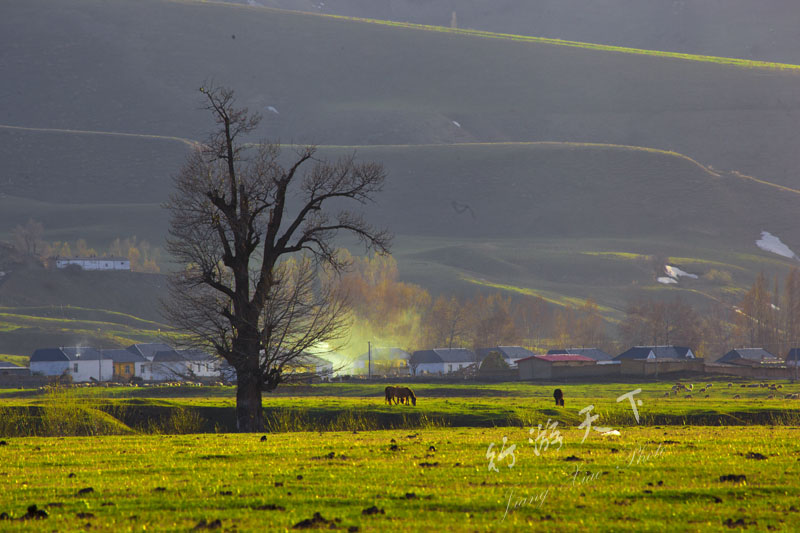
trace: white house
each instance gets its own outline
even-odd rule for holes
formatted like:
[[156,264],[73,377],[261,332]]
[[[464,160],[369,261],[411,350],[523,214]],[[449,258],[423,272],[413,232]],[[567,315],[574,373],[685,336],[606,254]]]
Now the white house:
[[65,374],[69,374],[74,382],[99,381],[108,381],[112,379],[114,371],[113,361],[105,356],[98,350],[86,347],[63,347],[59,348],[36,349],[30,359],[30,366],[31,374],[39,374],[49,376],[59,376]]
[[221,374],[219,358],[215,357],[200,350],[176,350],[186,360],[187,368],[189,375],[199,378],[219,378]]
[[458,371],[469,366],[477,363],[477,356],[472,351],[461,348],[439,348],[428,350],[422,350],[414,352],[409,361],[409,365],[414,375],[429,374],[445,374]]
[[56,269],[64,269],[74,264],[84,270],[125,270],[130,271],[130,260],[123,258],[108,258],[102,257],[100,258],[95,257],[91,258],[56,258]]
[[289,373],[300,374],[314,374],[321,377],[329,377],[333,372],[333,363],[319,356],[305,353],[293,359],[289,364]]

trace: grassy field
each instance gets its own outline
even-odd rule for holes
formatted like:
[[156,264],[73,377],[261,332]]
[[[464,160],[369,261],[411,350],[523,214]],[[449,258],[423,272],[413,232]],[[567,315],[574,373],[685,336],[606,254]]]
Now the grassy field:
[[[576,531],[665,530],[675,531],[720,530],[724,526],[791,531],[798,518],[800,448],[797,418],[791,425],[724,426],[656,425],[647,418],[653,410],[678,410],[690,400],[659,400],[655,395],[668,385],[643,384],[640,425],[636,423],[627,402],[616,416],[606,411],[618,393],[631,390],[634,385],[564,386],[570,408],[543,410],[545,387],[500,384],[476,388],[448,387],[447,398],[432,398],[435,387],[419,386],[418,410],[458,409],[469,413],[483,403],[500,411],[510,398],[529,413],[524,422],[510,427],[421,427],[371,431],[362,428],[330,432],[271,432],[264,435],[213,434],[6,438],[0,448],[0,509],[13,519],[1,524],[4,531],[26,530],[32,526],[61,530],[93,529],[121,531],[202,529],[218,527],[241,531],[286,530],[303,525],[352,531],[442,531],[512,531],[527,527]],[[384,408],[376,386],[319,386],[266,399],[266,404],[283,403],[301,408],[342,409],[367,401],[376,410]],[[618,430],[617,436],[578,427],[577,409],[591,400],[603,415],[592,424]],[[729,395],[738,389],[751,396],[764,392],[754,387],[727,389],[722,382],[714,405],[725,410],[738,408]],[[185,398],[171,400],[189,406],[207,401],[230,402],[230,390],[214,390],[211,398]],[[31,504],[49,514],[39,522],[22,520]],[[0,405],[22,401],[1,396]],[[121,396],[105,389],[92,395]],[[787,402],[775,402],[777,409],[787,408]]]

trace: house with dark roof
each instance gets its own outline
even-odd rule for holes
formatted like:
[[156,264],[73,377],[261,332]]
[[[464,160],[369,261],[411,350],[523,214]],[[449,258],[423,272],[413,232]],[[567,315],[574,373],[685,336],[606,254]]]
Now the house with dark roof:
[[664,346],[635,346],[616,356],[613,360],[617,361],[628,360],[678,360],[695,359],[695,355],[690,348],[670,345]]
[[409,375],[409,370],[408,363],[411,355],[406,351],[396,347],[373,347],[370,351],[362,354],[353,361],[350,371],[354,374],[368,374],[370,371],[370,364],[372,374],[387,375]]
[[190,361],[176,350],[171,348],[155,352],[150,360],[143,365],[143,378],[152,381],[166,381],[185,380],[191,378],[191,372]]
[[408,362],[414,375],[429,374],[436,374],[441,375],[457,371],[477,363],[477,355],[470,350],[461,348],[438,348],[434,349],[415,351]]
[[134,344],[126,348],[128,350],[138,354],[151,362],[158,351],[168,351],[172,350],[172,347],[163,343],[140,343],[138,344]]
[[524,380],[541,379],[555,379],[567,377],[583,377],[593,375],[597,366],[597,361],[589,357],[575,354],[549,354],[545,355],[537,355],[519,360],[517,363],[519,370],[520,379]]
[[800,360],[800,348],[791,348],[787,354],[784,360],[787,366],[798,366],[798,360]]
[[0,376],[24,376],[30,374],[29,368],[20,366],[9,362],[4,361],[0,361]]
[[125,349],[111,349],[107,350],[103,350],[103,354],[113,362],[113,379],[120,381],[128,381],[136,377],[144,379],[143,372],[143,366],[149,361],[138,353]]
[[312,374],[321,377],[326,378],[331,376],[333,372],[333,363],[322,357],[313,354],[303,353],[289,362],[288,367],[290,373],[301,374]]
[[557,349],[549,350],[546,354],[569,354],[580,355],[591,358],[596,361],[609,361],[613,359],[613,356],[595,347],[591,347],[589,348],[575,348]]
[[62,347],[58,348],[48,348],[35,350],[30,359],[31,374],[39,374],[47,376],[57,376],[69,374],[74,382],[99,381],[110,381],[113,376],[113,361],[109,358],[105,357],[102,352],[90,347]]
[[784,364],[783,360],[762,348],[738,348],[728,352],[716,362],[721,363],[732,364],[746,366],[777,365]]
[[509,365],[515,366],[518,361],[535,355],[535,353],[528,349],[520,346],[496,346],[489,348],[480,348],[475,351],[479,361],[482,362],[490,353],[494,351],[498,352]]

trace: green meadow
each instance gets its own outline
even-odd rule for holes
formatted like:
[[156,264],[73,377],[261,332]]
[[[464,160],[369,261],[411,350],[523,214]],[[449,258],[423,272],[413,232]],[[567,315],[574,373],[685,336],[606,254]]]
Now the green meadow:
[[[263,434],[209,433],[202,418],[218,410],[232,414],[234,390],[226,387],[96,388],[61,391],[5,391],[0,398],[0,502],[1,530],[13,531],[30,529],[128,531],[178,531],[212,529],[247,531],[277,531],[308,527],[354,531],[514,531],[522,529],[715,531],[727,527],[792,531],[800,516],[800,401],[783,397],[800,391],[800,385],[782,381],[777,392],[754,382],[714,380],[706,398],[664,397],[673,383],[546,384],[416,385],[417,406],[386,406],[380,384],[333,384],[285,387],[263,398],[271,429]],[[58,409],[68,422],[78,410],[108,417],[104,427],[95,419],[91,428],[106,428],[92,436],[12,436],[2,422],[23,412],[52,429]],[[172,411],[172,424],[131,427],[120,422],[137,410]],[[639,388],[638,424],[628,399],[615,399]],[[550,396],[555,385],[563,389],[567,407],[556,409]],[[581,410],[592,404],[590,426]],[[696,391],[707,384],[684,382]],[[33,518],[42,509],[48,517]]]

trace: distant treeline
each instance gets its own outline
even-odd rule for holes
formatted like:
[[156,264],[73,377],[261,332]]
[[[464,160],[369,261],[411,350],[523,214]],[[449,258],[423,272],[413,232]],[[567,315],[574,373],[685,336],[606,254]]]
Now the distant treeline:
[[65,258],[78,257],[86,258],[95,257],[122,257],[130,261],[132,271],[154,273],[161,272],[158,264],[160,257],[160,249],[152,246],[146,241],[138,240],[135,236],[126,238],[116,238],[104,249],[98,249],[89,247],[86,240],[81,238],[73,242],[65,241],[58,241],[48,242],[43,240],[44,227],[41,223],[30,218],[26,224],[16,226],[12,232],[12,241],[15,247],[20,253],[37,258],[47,264],[50,259],[57,257]]
[[605,317],[595,301],[589,299],[577,306],[558,306],[538,297],[525,295],[512,297],[499,292],[476,292],[471,298],[448,295],[433,296],[424,287],[400,281],[396,261],[390,256],[351,258],[354,267],[341,279],[353,302],[354,326],[347,352],[353,356],[365,351],[368,339],[383,346],[396,346],[409,351],[437,347],[463,347],[472,349],[502,345],[520,345],[538,351],[556,348],[597,347],[614,355],[633,345],[678,345],[691,347],[698,356],[714,361],[731,349],[741,347],[761,347],[782,358],[790,348],[800,347],[800,270],[793,269],[782,283],[776,278],[772,288],[762,273],[743,297],[732,296],[729,302],[719,301],[701,313],[679,296],[671,300],[641,299],[629,304],[621,321],[617,324]]

